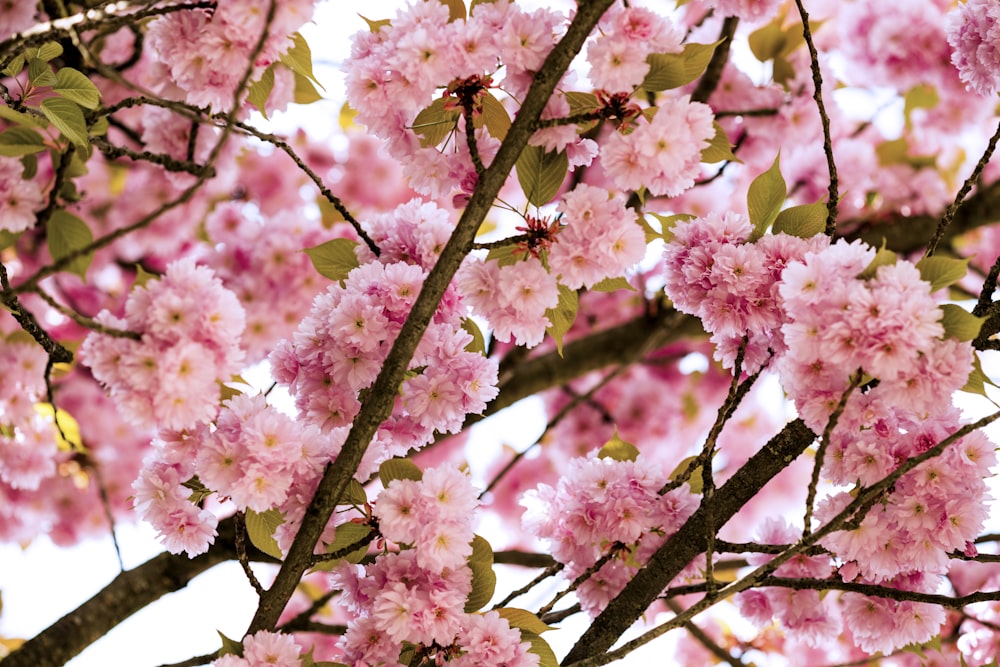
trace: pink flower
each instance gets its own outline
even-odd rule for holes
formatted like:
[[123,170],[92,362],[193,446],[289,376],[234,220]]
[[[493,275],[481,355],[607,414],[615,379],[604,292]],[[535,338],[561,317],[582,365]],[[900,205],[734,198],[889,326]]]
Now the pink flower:
[[301,667],[302,663],[300,655],[301,649],[295,642],[292,636],[277,632],[259,631],[253,635],[246,637],[243,642],[244,646],[244,658],[247,662],[249,667]]
[[947,31],[948,43],[952,48],[951,61],[958,70],[961,79],[969,90],[973,90],[983,95],[994,95],[1000,87],[1000,9],[995,2],[988,0],[966,0],[949,14],[947,20]]

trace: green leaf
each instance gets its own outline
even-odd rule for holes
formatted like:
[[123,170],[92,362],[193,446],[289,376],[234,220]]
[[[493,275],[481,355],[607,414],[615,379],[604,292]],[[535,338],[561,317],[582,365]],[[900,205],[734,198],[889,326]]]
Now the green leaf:
[[971,341],[979,335],[981,328],[987,317],[977,317],[955,304],[943,304],[941,308],[943,312],[941,323],[945,330],[945,334],[960,341]]
[[38,162],[36,154],[27,154],[22,156],[21,155],[22,171],[21,179],[30,180],[36,176],[38,169]]
[[[64,210],[60,209],[53,212],[46,226],[46,233],[49,251],[54,260],[58,261],[68,256],[75,251],[87,246],[94,240],[90,229],[81,219]],[[92,252],[71,261],[65,269],[85,279],[85,275],[93,257]]]
[[754,179],[749,188],[747,199],[750,220],[754,230],[749,240],[754,241],[760,238],[777,217],[787,196],[786,183],[780,171],[780,152],[768,170]]
[[28,61],[28,77],[29,81],[33,86],[40,87],[44,87],[53,86],[56,82],[56,77],[47,61],[36,58],[30,58]]
[[709,44],[703,44],[691,43],[685,44],[683,51],[679,54],[667,53],[656,53],[648,55],[647,60],[650,66],[650,70],[640,86],[647,91],[659,91],[681,87],[697,79],[704,71],[710,61],[716,47],[720,42]]
[[279,560],[284,557],[274,537],[275,530],[284,523],[284,515],[276,509],[272,508],[264,512],[258,512],[248,509],[244,518],[248,536],[253,545],[261,551]]
[[287,66],[295,73],[300,75],[319,86],[321,89],[325,90],[313,74],[311,50],[305,39],[300,33],[297,32],[290,36],[293,43],[292,47],[278,58],[280,61]]
[[709,146],[702,151],[701,162],[706,163],[716,163],[726,161],[741,163],[732,151],[732,147],[724,130],[718,122],[714,122],[715,134],[713,138],[709,141]]
[[542,622],[538,616],[526,610],[515,608],[504,607],[496,609],[498,615],[506,620],[511,628],[516,628],[522,631],[528,631],[539,635],[554,628]]
[[546,316],[550,323],[546,331],[556,343],[558,353],[562,357],[563,338],[566,332],[570,329],[576,318],[579,303],[577,292],[559,283],[559,299],[556,308],[546,310]]
[[60,43],[55,41],[47,42],[36,49],[29,49],[29,55],[40,59],[47,62],[63,54],[64,50]]
[[472,544],[473,551],[468,560],[469,566],[472,571],[472,589],[467,599],[464,609],[465,613],[474,613],[487,605],[494,595],[496,583],[496,576],[493,570],[493,551],[490,543],[479,535],[475,535]]
[[883,245],[877,252],[875,257],[865,270],[860,273],[857,277],[863,280],[867,280],[875,277],[880,266],[893,265],[897,262],[897,254],[885,247],[885,241],[883,238]]
[[418,113],[413,122],[411,129],[421,137],[421,145],[425,147],[436,146],[448,136],[455,128],[461,113],[458,109],[445,109],[446,98],[440,97],[432,102],[429,106]]
[[81,71],[68,67],[64,67],[57,72],[53,90],[65,98],[74,102],[87,109],[96,109],[100,103],[100,94],[97,88]]
[[[326,547],[326,553],[335,553],[356,544],[369,536],[372,531],[371,526],[352,522],[347,522],[336,526],[334,541]],[[368,544],[364,544],[340,559],[336,560],[323,560],[314,569],[327,571],[343,560],[356,565],[368,554]]]
[[16,77],[23,69],[27,59],[26,55],[22,53],[15,56],[7,66],[2,71],[2,73],[10,77]]
[[916,264],[922,279],[931,284],[931,291],[933,292],[951,285],[959,281],[966,275],[969,259],[959,259],[936,256],[930,256],[922,259]]
[[[661,224],[661,231],[655,238],[661,238],[666,242],[670,242],[673,236],[672,231],[673,226],[678,222],[683,222],[695,219],[697,216],[690,214],[675,214],[666,216],[651,212],[648,214],[652,216]],[[649,231],[647,231],[647,243],[651,240],[649,237]]]
[[[701,494],[703,490],[703,485],[702,466],[698,465],[692,472],[687,481],[691,492],[696,495]],[[697,460],[697,456],[689,456],[684,459],[676,466],[674,470],[669,476],[670,481],[675,480],[684,475],[690,466]]]
[[294,103],[303,105],[312,103],[323,99],[309,79],[297,73],[293,73],[295,84],[293,98]]
[[0,106],[0,118],[4,119],[25,127],[42,128],[47,127],[48,123],[43,119],[18,111],[6,106]]
[[379,477],[383,487],[387,488],[392,481],[399,479],[406,479],[416,481],[422,480],[422,470],[414,463],[410,460],[396,457],[383,462],[379,468]]
[[222,642],[222,647],[220,651],[220,655],[236,655],[242,657],[244,648],[241,642],[239,642],[228,637],[221,632],[217,630]]
[[110,126],[107,116],[101,116],[96,118],[90,126],[88,132],[90,136],[102,136],[106,134]]
[[43,139],[38,133],[25,127],[14,126],[0,133],[0,156],[15,157],[36,153],[45,150]]
[[910,125],[912,111],[916,109],[931,109],[937,106],[940,100],[937,89],[933,85],[927,84],[919,84],[906,92],[904,96],[904,115],[906,126]]
[[502,103],[491,94],[487,93],[483,98],[483,111],[481,117],[482,122],[488,130],[491,136],[501,141],[505,138],[511,125],[510,117]]
[[59,98],[47,98],[41,104],[41,110],[48,120],[71,142],[86,149],[89,145],[87,125],[82,111],[79,105],[67,99]]
[[828,210],[824,203],[816,203],[794,206],[779,212],[774,222],[772,230],[774,234],[783,233],[803,239],[810,238],[825,231]]
[[555,196],[566,177],[569,164],[565,151],[557,152],[546,152],[543,148],[535,146],[526,146],[517,161],[516,166],[518,181],[528,200],[532,204],[540,207],[550,202]]
[[521,637],[522,641],[528,641],[531,645],[530,652],[540,656],[539,667],[558,667],[558,662],[552,649],[546,641],[537,634],[529,631],[521,630]]
[[972,368],[966,382],[961,391],[969,393],[977,394],[984,397],[989,398],[984,387],[988,384],[994,387],[998,386],[986,375],[982,368],[981,362],[978,354],[974,354]]
[[613,437],[604,444],[598,452],[597,456],[600,458],[606,458],[618,461],[635,461],[640,453],[638,449],[632,444],[621,439],[616,428]]
[[876,146],[875,151],[880,165],[885,166],[900,165],[907,165],[915,169],[930,168],[936,168],[936,155],[913,156],[909,154],[910,148],[909,143],[905,136],[895,140],[886,141]]
[[383,26],[389,26],[391,23],[390,19],[383,19],[374,21],[369,19],[362,15],[358,14],[360,18],[364,20],[368,26],[370,31],[374,33],[379,31]]
[[304,250],[309,257],[318,272],[329,279],[342,282],[352,270],[360,265],[354,250],[358,243],[345,238],[338,238]]
[[512,244],[510,245],[497,246],[490,249],[485,260],[486,261],[496,261],[499,267],[515,264],[523,258],[515,254],[517,246]]
[[474,338],[465,348],[466,351],[473,352],[486,355],[485,339],[480,329],[476,323],[472,318],[467,317],[462,320],[462,328]]
[[441,3],[448,7],[449,11],[449,22],[460,20],[464,20],[466,17],[466,10],[464,0],[440,0]]
[[591,286],[589,291],[594,291],[607,293],[611,293],[623,289],[630,291],[637,291],[628,281],[626,277],[621,276],[619,277],[613,277],[606,278]]
[[786,35],[781,26],[783,18],[779,16],[770,23],[756,30],[749,35],[748,41],[752,54],[761,62],[766,62],[775,58],[783,51],[786,45]]
[[259,80],[250,85],[248,92],[248,101],[255,106],[266,120],[267,116],[265,109],[266,103],[271,94],[275,83],[274,64],[272,64],[263,72]]
[[23,231],[21,232],[14,233],[7,230],[0,230],[0,250],[3,250],[12,246],[13,246],[23,233]]

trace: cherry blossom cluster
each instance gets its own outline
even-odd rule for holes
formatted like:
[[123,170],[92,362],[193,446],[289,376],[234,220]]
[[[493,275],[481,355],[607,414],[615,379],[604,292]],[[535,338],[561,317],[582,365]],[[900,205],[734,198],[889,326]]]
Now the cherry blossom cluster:
[[95,378],[108,388],[124,413],[136,424],[179,430],[195,426],[213,419],[218,408],[219,380],[225,380],[240,370],[244,355],[238,344],[245,322],[244,310],[233,293],[225,288],[212,271],[189,258],[171,262],[162,278],[134,288],[128,298],[123,319],[103,310],[96,319],[105,326],[140,334],[140,340],[91,332],[80,348],[81,360],[91,368]]
[[224,655],[211,663],[213,667],[302,667],[303,663],[301,655],[302,649],[290,635],[262,630],[243,639],[243,656],[232,654]]
[[983,95],[994,95],[1000,88],[1000,7],[995,3],[988,0],[966,0],[950,13],[947,20],[947,40],[952,49],[951,60],[959,72],[959,76],[969,89]]
[[[373,383],[421,288],[426,272],[417,262],[432,264],[443,243],[447,226],[434,207],[413,202],[399,207],[391,219],[398,221],[400,235],[377,260],[367,261],[348,273],[342,284],[334,284],[315,298],[309,315],[303,320],[291,341],[281,341],[270,357],[276,380],[290,388],[303,419],[326,430],[348,427],[361,406],[358,394]],[[462,326],[466,306],[455,289],[450,287],[410,361],[411,375],[402,383],[392,416],[380,428],[356,476],[365,480],[385,459],[404,455],[412,448],[420,448],[431,440],[435,431],[457,433],[467,414],[481,412],[496,394],[497,362],[467,348],[474,339]],[[390,221],[375,222],[372,228],[378,239],[389,230]],[[370,257],[366,250],[358,250],[361,257]]]
[[651,53],[678,53],[682,50],[683,32],[667,18],[643,7],[625,6],[614,4],[602,18],[597,35],[587,46],[587,58],[590,68],[588,77],[596,88],[611,92],[632,92],[641,85],[650,68],[647,58]]
[[23,166],[17,159],[9,157],[0,157],[0,231],[16,233],[34,226],[36,219],[35,214],[45,203],[42,191],[35,179],[22,178]]
[[[948,570],[948,553],[975,551],[973,543],[987,516],[986,502],[990,496],[985,480],[997,460],[992,445],[983,433],[974,432],[945,449],[943,454],[925,462],[900,478],[883,502],[870,509],[856,529],[833,533],[824,543],[845,563],[840,572],[848,581],[857,575],[876,582],[914,571],[940,574]],[[902,462],[927,450],[958,429],[961,424],[957,408],[929,418],[917,416],[905,409],[893,408],[883,399],[866,397],[845,412],[835,431],[826,456],[824,470],[838,485],[849,485],[858,480],[867,485],[896,469]],[[829,518],[852,499],[848,491],[842,491],[826,499],[819,516]]]
[[465,612],[466,599],[472,589],[472,570],[466,565],[436,573],[419,566],[417,549],[379,555],[372,564],[365,566],[342,564],[333,574],[333,585],[343,591],[340,599],[355,616],[341,642],[346,662],[352,665],[397,665],[404,643],[417,647],[429,664],[448,664],[457,667],[473,667],[477,665],[506,665],[510,667],[536,667],[539,663],[539,655],[529,652],[530,644],[522,640],[521,633],[495,611],[480,614]]
[[916,415],[939,410],[942,396],[948,396],[963,386],[972,364],[972,344],[943,336],[942,311],[931,294],[931,288],[914,265],[902,260],[878,267],[870,278],[861,278],[876,257],[875,250],[864,244],[840,240],[822,251],[806,253],[801,260],[788,263],[778,288],[783,319],[781,330],[787,350],[776,363],[784,386],[809,427],[820,432],[858,369],[879,381],[878,392],[888,400],[906,406]]
[[691,188],[701,172],[701,154],[715,134],[712,109],[705,104],[690,101],[690,97],[686,95],[662,99],[651,120],[639,120],[633,130],[627,134],[620,132],[611,133],[605,140],[600,150],[601,165],[614,185],[623,190],[639,190],[645,187],[651,195],[674,197]]
[[374,514],[377,519],[380,533],[387,539],[398,544],[412,546],[417,554],[417,566],[439,575],[443,570],[461,568],[472,551],[473,523],[478,500],[466,474],[450,466],[426,469],[420,481],[401,479],[394,480],[379,495],[375,503]]
[[213,11],[197,9],[166,14],[150,23],[146,39],[162,66],[166,81],[172,82],[181,91],[186,101],[197,106],[207,106],[217,110],[227,109],[232,105],[234,93],[245,71],[248,59],[267,29],[267,35],[263,48],[255,60],[254,80],[292,44],[287,38],[312,17],[314,0],[290,0],[273,3],[274,15],[268,24],[269,10],[272,4],[269,0],[229,1],[218,2]]
[[521,641],[520,633],[496,613],[478,614],[466,612],[467,599],[472,590],[473,573],[467,561],[473,552],[473,527],[478,499],[468,475],[449,464],[425,470],[420,479],[393,479],[373,502],[373,513],[381,536],[405,550],[385,552],[365,567],[342,562],[333,572],[333,585],[343,591],[343,601],[354,616],[340,644],[349,664],[396,664],[404,644],[415,646],[424,659],[435,664],[475,665],[494,664],[537,666],[539,657],[526,651],[531,645]]
[[36,404],[45,398],[44,370],[48,359],[45,351],[31,341],[17,342],[9,340],[0,345],[0,367],[5,369],[4,381],[0,385],[0,480],[16,489],[34,490],[38,488],[42,480],[55,474],[56,434],[51,414],[46,415],[36,410]]
[[308,313],[312,300],[322,287],[320,279],[302,248],[314,246],[321,241],[321,228],[318,222],[305,219],[297,213],[272,215],[264,221],[254,220],[245,209],[236,204],[224,204],[217,207],[204,222],[209,237],[216,245],[212,252],[205,254],[206,264],[212,268],[228,289],[233,291],[245,309],[246,325],[241,341],[249,363],[264,359],[278,339],[289,337],[298,324]]
[[[819,646],[836,639],[841,630],[841,622],[833,596],[821,596],[819,591],[766,587],[748,590],[737,594],[735,602],[742,616],[762,629],[776,621],[789,637],[797,638],[812,646]],[[822,579],[829,577],[833,569],[829,556],[817,556],[799,555],[778,567],[773,574],[780,577]],[[760,544],[792,544],[800,538],[801,532],[780,519],[768,518],[763,522],[756,541]],[[762,554],[749,554],[747,560],[750,565],[757,566],[765,564],[772,558]]]
[[555,487],[543,483],[523,495],[521,504],[527,507],[522,519],[523,529],[548,543],[553,558],[566,565],[563,575],[572,580],[596,564],[601,557],[610,552],[615,556],[582,584],[577,593],[585,610],[594,617],[618,594],[639,568],[696,510],[698,501],[686,485],[662,495],[658,492],[667,481],[666,475],[640,454],[635,460],[618,460],[593,454],[587,457],[573,459]]
[[728,368],[732,367],[743,339],[747,339],[742,368],[750,374],[766,365],[771,354],[779,354],[784,348],[782,329],[784,318],[778,293],[782,272],[786,265],[828,245],[828,239],[820,235],[805,239],[783,234],[766,235],[754,242],[748,242],[753,229],[747,216],[730,212],[713,212],[702,218],[677,222],[670,230],[672,236],[664,251],[665,290],[677,309],[699,317],[717,346],[716,357]]

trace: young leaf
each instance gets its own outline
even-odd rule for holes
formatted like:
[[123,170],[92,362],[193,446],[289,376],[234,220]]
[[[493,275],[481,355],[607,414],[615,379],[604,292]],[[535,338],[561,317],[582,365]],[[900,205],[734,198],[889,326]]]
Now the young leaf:
[[710,61],[718,42],[711,44],[689,43],[685,45],[682,53],[657,53],[651,54],[646,58],[651,68],[640,86],[647,91],[659,91],[677,88],[692,82],[702,74]]
[[361,483],[352,478],[349,482],[344,494],[340,499],[338,504],[343,505],[347,505],[364,506],[368,501],[367,493]]
[[304,250],[311,260],[317,271],[322,275],[332,280],[343,281],[352,270],[360,265],[354,250],[358,243],[345,238],[338,238]]
[[370,32],[378,32],[381,28],[381,27],[390,25],[391,23],[390,19],[371,20],[364,16],[359,14],[359,17],[363,19],[369,27]]
[[776,218],[786,198],[787,193],[785,181],[780,171],[780,152],[768,170],[754,179],[749,188],[747,199],[750,221],[754,229],[750,240],[753,241],[760,238]]
[[732,151],[732,147],[724,130],[718,122],[714,122],[715,134],[713,138],[709,141],[709,146],[702,151],[701,161],[708,164],[726,161],[730,161],[739,163],[740,161]]
[[554,628],[541,621],[537,615],[522,609],[505,607],[496,609],[499,616],[507,620],[510,627],[524,631],[528,631],[539,635]]
[[511,125],[510,117],[502,103],[490,94],[488,92],[483,98],[483,110],[481,118],[491,136],[501,141],[505,138]]
[[264,512],[257,512],[253,510],[246,510],[245,523],[248,536],[253,545],[263,552],[279,560],[284,557],[274,537],[275,529],[284,523],[284,515],[276,509],[272,508]]
[[243,656],[243,646],[241,642],[229,638],[220,631],[217,630],[217,634],[220,636],[222,644],[220,655],[232,655]]
[[64,50],[60,43],[55,41],[43,43],[37,50],[28,49],[31,56],[47,62],[63,54]]
[[785,48],[786,42],[786,36],[781,26],[783,18],[779,16],[773,21],[751,33],[748,38],[748,43],[753,54],[761,63],[766,62],[779,56]]
[[558,353],[562,357],[563,338],[566,332],[570,329],[576,318],[579,303],[577,292],[559,283],[559,300],[556,308],[546,310],[546,316],[550,323],[546,331],[556,343]]
[[293,103],[303,105],[322,100],[322,96],[317,91],[312,82],[307,78],[294,71],[293,73],[295,84],[293,98]]
[[53,86],[56,82],[56,78],[49,64],[45,61],[38,58],[30,58],[28,61],[28,77],[29,81],[33,86],[40,87],[44,87]]
[[59,428],[55,429],[55,439],[59,450],[63,452],[85,452],[86,449],[83,444],[78,423],[76,419],[64,409],[55,410],[51,403],[43,402],[34,404],[35,411],[44,418],[52,419],[53,423],[57,423]]
[[827,206],[821,202],[790,207],[780,212],[774,222],[772,230],[774,234],[783,233],[805,239],[823,233],[825,229],[827,214]]
[[564,181],[568,171],[568,160],[565,151],[557,152],[545,152],[544,148],[533,146],[526,146],[516,163],[517,176],[520,185],[530,203],[539,207],[551,201]]
[[[91,231],[87,225],[79,218],[61,209],[53,212],[46,226],[46,233],[49,250],[54,260],[58,261],[91,243],[93,239]],[[84,278],[93,256],[92,254],[86,254],[71,261],[65,270]]]
[[394,458],[383,462],[379,468],[379,477],[383,487],[387,488],[393,480],[402,479],[407,479],[419,482],[422,478],[422,471],[417,465],[408,459],[400,458]]
[[9,107],[0,105],[0,118],[4,119],[25,127],[44,128],[48,125],[44,119],[21,112],[15,110]]
[[79,105],[67,99],[52,97],[44,100],[41,104],[41,110],[46,117],[67,139],[81,147],[87,148],[89,144],[87,125],[82,111]]
[[312,65],[312,59],[310,47],[300,33],[296,32],[290,38],[293,43],[292,47],[279,57],[280,61],[290,68],[293,72],[306,78],[311,82],[323,88],[319,81],[313,76]]
[[485,261],[495,261],[501,267],[517,263],[523,256],[519,256],[515,254],[517,246],[513,245],[504,245],[491,248],[488,253]]
[[988,318],[975,316],[957,305],[953,304],[943,304],[941,308],[943,312],[941,322],[946,335],[961,341],[969,341],[974,339],[978,336],[983,324]]
[[[703,490],[703,485],[702,466],[698,464],[686,481],[692,494],[701,494]],[[689,456],[682,460],[669,475],[671,481],[675,480],[685,474],[690,466],[697,460],[697,456]]]
[[475,535],[472,544],[473,550],[468,560],[469,566],[472,571],[472,589],[467,599],[464,609],[465,613],[474,613],[489,603],[493,596],[496,584],[496,576],[493,570],[493,551],[490,543],[479,535]]
[[15,157],[32,154],[45,150],[45,146],[42,137],[36,132],[28,128],[14,126],[0,133],[0,156]]
[[969,259],[959,259],[936,256],[931,256],[922,259],[916,264],[922,279],[931,284],[931,291],[933,292],[956,283],[966,275]]
[[484,337],[480,329],[474,320],[468,317],[462,320],[462,328],[474,338],[465,348],[466,351],[479,353],[485,355],[486,351]]
[[885,265],[893,265],[897,262],[897,257],[895,253],[885,247],[885,242],[883,239],[883,246],[877,252],[875,257],[865,270],[857,276],[860,279],[867,280],[875,277],[879,267]]
[[435,100],[427,107],[418,113],[413,122],[411,129],[421,137],[421,145],[425,147],[436,146],[442,141],[455,129],[457,121],[461,114],[460,110],[454,109],[445,110],[444,106],[446,101],[443,97]]
[[[336,527],[334,541],[326,549],[327,553],[333,553],[342,550],[360,542],[370,535],[372,530],[371,526],[350,522],[346,522]],[[365,556],[368,550],[368,545],[364,544],[346,555],[343,560],[353,564],[359,563]],[[331,569],[338,561],[328,560],[321,564],[327,566],[318,569]]]
[[601,458],[606,458],[618,461],[635,461],[640,453],[638,449],[632,444],[621,439],[616,428],[613,437],[602,446],[597,455]]
[[464,0],[440,0],[440,2],[448,7],[449,11],[449,22],[460,20],[464,20],[466,17],[466,10]]
[[558,667],[558,661],[552,649],[546,641],[541,637],[533,632],[522,630],[521,635],[522,641],[528,641],[531,645],[530,652],[540,656],[539,667]]
[[982,368],[981,362],[978,354],[974,354],[972,368],[965,384],[961,389],[962,391],[979,395],[988,398],[985,387],[988,384],[994,387],[998,386],[986,375]]
[[10,77],[15,77],[22,71],[27,60],[26,55],[22,53],[14,57],[10,62],[0,73]]
[[627,278],[622,276],[611,278],[606,278],[591,286],[589,291],[594,291],[607,293],[611,293],[623,289],[630,291],[637,291],[628,281]]
[[273,89],[275,81],[274,68],[274,63],[264,70],[259,80],[250,85],[248,92],[248,101],[255,106],[265,119],[267,118],[265,107],[267,101]]
[[53,91],[87,109],[96,109],[100,103],[100,94],[96,86],[80,71],[69,67],[64,67],[56,73],[55,82],[53,86]]
[[[662,231],[655,238],[661,238],[666,242],[670,242],[673,235],[671,230],[676,223],[694,220],[697,216],[690,214],[675,214],[666,216],[650,212],[649,215],[653,216],[660,224]],[[649,232],[647,229],[647,243],[651,240],[649,237]]]
[[23,233],[23,232],[14,233],[7,230],[0,230],[0,250],[3,250],[14,245]]

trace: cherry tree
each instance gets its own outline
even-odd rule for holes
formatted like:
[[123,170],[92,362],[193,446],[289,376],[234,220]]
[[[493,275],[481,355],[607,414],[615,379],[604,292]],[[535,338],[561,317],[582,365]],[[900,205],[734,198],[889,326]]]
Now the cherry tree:
[[[62,665],[134,613],[225,561],[237,561],[260,602],[243,637],[222,637],[219,650],[175,664],[255,667],[477,665],[593,667],[620,661],[655,641],[680,665],[991,665],[1000,658],[1000,537],[987,532],[995,447],[983,431],[1000,413],[966,417],[952,399],[964,392],[991,406],[989,361],[1000,326],[994,295],[1000,270],[1000,170],[993,161],[1000,85],[1000,6],[990,1],[679,0],[675,3],[587,0],[553,7],[499,0],[412,0],[353,36],[337,139],[272,135],[261,121],[324,96],[301,28],[313,18],[313,0],[44,1],[0,4],[0,359],[0,538],[24,544],[43,535],[65,547],[140,520],[157,530],[165,553],[119,575],[91,599],[33,638],[3,638],[5,667]],[[485,454],[473,425],[531,396],[545,407],[545,430],[530,447]],[[242,375],[264,361],[272,379],[258,390]],[[528,575],[523,588],[496,574],[504,567]],[[577,636],[561,626],[587,618]]]

